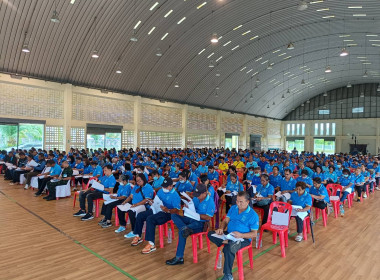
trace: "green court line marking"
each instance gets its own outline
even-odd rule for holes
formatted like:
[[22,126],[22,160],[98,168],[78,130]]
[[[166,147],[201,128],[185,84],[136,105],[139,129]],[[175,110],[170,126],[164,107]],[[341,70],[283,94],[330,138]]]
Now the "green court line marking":
[[[255,260],[263,255],[267,253],[275,248],[280,245],[280,244],[279,240],[276,244],[274,244],[267,249],[257,254],[258,255],[253,256],[253,260]],[[293,237],[298,233],[296,232],[292,233],[294,234],[289,235],[289,237]],[[236,266],[234,269],[233,267],[232,273],[237,271],[238,269]],[[244,261],[243,266],[249,264],[249,260],[245,262]],[[314,220],[314,224],[315,223],[321,220],[323,218],[318,218],[320,219]],[[221,280],[223,277],[224,276],[220,276],[217,280]],[[254,249],[256,249],[255,246]]]
[[126,276],[133,280],[137,280],[138,279],[134,277],[127,272],[122,269],[106,259],[86,246],[69,235],[60,229],[50,223],[37,214],[25,207],[14,199],[6,194],[2,191],[0,189],[0,193],[7,198],[7,199],[16,204],[22,208],[42,221],[63,235],[89,252],[115,269]]

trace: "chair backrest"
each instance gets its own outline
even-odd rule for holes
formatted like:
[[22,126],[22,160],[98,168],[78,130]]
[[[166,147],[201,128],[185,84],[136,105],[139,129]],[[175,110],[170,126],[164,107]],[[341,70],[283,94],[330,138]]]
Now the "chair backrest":
[[219,187],[220,186],[218,181],[215,180],[211,180],[210,183],[214,188],[215,190],[216,191]]
[[341,193],[343,189],[343,187],[339,184],[328,184],[326,188],[327,190],[331,190],[332,196],[336,196],[338,189]]
[[288,203],[277,201],[275,201],[271,203],[270,206],[267,223],[271,223],[272,221],[272,214],[274,210],[277,212],[283,213],[287,213],[289,215],[288,218],[288,224],[289,224],[291,216],[292,210],[292,206]]

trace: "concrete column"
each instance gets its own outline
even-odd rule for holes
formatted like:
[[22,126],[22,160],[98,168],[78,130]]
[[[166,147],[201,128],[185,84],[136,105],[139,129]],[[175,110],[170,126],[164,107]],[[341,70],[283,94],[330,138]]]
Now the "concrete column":
[[216,142],[217,147],[221,147],[224,146],[224,143],[222,143],[224,140],[224,136],[222,135],[221,126],[221,111],[217,111],[217,138]]
[[[70,138],[71,140],[72,113],[72,109],[73,105],[72,100],[73,99],[72,86],[71,84],[66,84],[62,87],[64,87],[64,138],[63,136],[65,150],[69,152],[71,144]],[[85,142],[85,146],[86,148],[86,144]]]
[[141,146],[139,130],[141,117],[141,98],[140,96],[136,96],[135,98],[134,109],[134,149]]

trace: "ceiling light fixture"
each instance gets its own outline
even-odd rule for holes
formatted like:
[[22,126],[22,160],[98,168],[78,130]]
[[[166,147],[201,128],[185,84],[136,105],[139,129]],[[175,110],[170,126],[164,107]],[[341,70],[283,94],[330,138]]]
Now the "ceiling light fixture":
[[366,70],[363,75],[364,78],[367,78],[368,76],[367,70]]
[[[252,93],[250,95],[250,99],[253,99],[254,97]],[[379,88],[380,88],[380,87],[379,86]]]
[[218,43],[219,39],[218,41],[218,37],[216,33],[213,33],[212,37],[211,38],[211,43],[215,44]]
[[351,88],[352,86],[350,82],[347,84],[347,88]]
[[136,36],[136,32],[137,31],[133,30],[133,34],[131,38],[130,39],[131,42],[137,42],[138,40],[138,38]]
[[119,70],[116,70],[117,75],[118,74],[121,74],[122,72],[122,71],[118,69]]
[[175,88],[179,88],[179,84],[177,80],[174,85]]
[[216,72],[215,76],[218,77],[222,76],[221,75],[219,68]]
[[270,107],[268,103],[267,108],[268,110]]
[[295,48],[293,43],[291,42],[287,45],[287,49],[289,50],[293,50]]
[[214,68],[215,67],[212,59],[211,61],[210,59],[209,68]]
[[347,50],[345,49],[347,48],[343,48],[341,51],[340,56],[343,57],[347,56],[349,54]]
[[310,100],[307,100],[306,103],[310,103]]
[[160,48],[158,48],[157,47],[156,56],[161,57],[163,55],[162,52]]
[[55,10],[54,9],[53,14],[50,20],[54,23],[59,23],[60,21],[58,16],[58,12]]
[[298,5],[297,9],[300,11],[303,11],[307,9],[308,7],[308,5],[306,1],[301,0]]
[[173,76],[171,72],[169,71],[167,74],[168,79],[169,78],[172,78]]
[[281,98],[284,99],[285,99],[285,95],[283,93]]
[[96,59],[99,58],[99,55],[97,50],[94,50],[91,55],[91,57]]
[[290,94],[290,89],[288,87],[287,94]]
[[303,79],[302,78],[301,85],[305,85],[305,80]]
[[364,97],[364,92],[361,92],[360,97],[360,98],[364,98],[365,96]]
[[325,73],[331,73],[332,71],[330,66],[328,65],[325,70]]
[[328,95],[326,91],[325,91],[323,95],[325,97],[329,96]]

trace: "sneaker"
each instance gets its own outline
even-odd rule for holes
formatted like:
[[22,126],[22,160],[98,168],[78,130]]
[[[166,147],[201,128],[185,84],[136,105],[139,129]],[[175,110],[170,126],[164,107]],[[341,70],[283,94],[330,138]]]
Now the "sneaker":
[[24,187],[25,190],[28,190],[29,189],[29,185],[27,183]]
[[94,216],[90,213],[88,213],[80,219],[83,221],[86,221],[94,219]]
[[233,275],[231,274],[224,274],[222,280],[233,280]]
[[102,224],[103,224],[107,221],[104,217],[101,221],[99,221],[98,225],[102,226]]
[[363,198],[367,198],[367,194],[365,192],[363,195]]
[[142,238],[140,238],[140,237],[136,235],[131,243],[131,246],[136,246],[141,243],[143,242]]
[[74,217],[82,217],[86,215],[86,212],[82,210],[77,211],[79,212],[73,214]]
[[12,186],[17,184],[15,183],[11,182],[13,183],[9,183],[9,185],[13,185]]
[[378,187],[374,188],[379,191],[380,191],[380,188]]
[[296,242],[301,242],[303,240],[303,236],[297,235],[295,239]]
[[72,191],[75,191],[73,192],[77,191],[77,189],[75,186]]
[[133,238],[137,236],[133,233],[133,231],[132,231],[127,234],[123,236],[126,238]]
[[115,230],[115,233],[120,233],[126,230],[127,229],[123,226],[119,226],[119,228]]
[[112,226],[112,222],[108,222],[106,221],[100,226],[103,228],[107,228]]
[[148,254],[154,251],[156,251],[156,247],[155,246],[148,243],[141,252],[143,254]]

